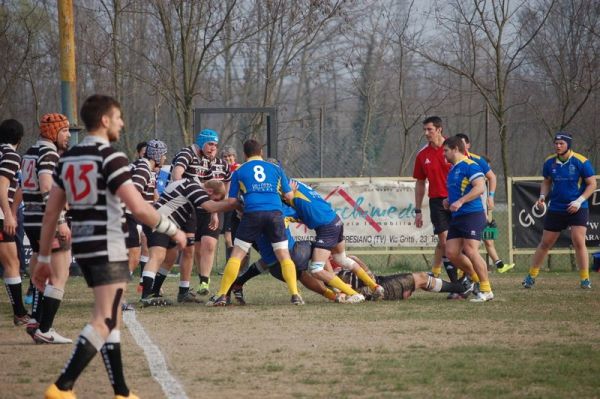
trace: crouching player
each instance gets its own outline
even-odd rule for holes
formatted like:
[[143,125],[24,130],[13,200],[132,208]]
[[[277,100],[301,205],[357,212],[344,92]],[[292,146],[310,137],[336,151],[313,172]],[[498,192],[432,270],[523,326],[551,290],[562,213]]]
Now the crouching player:
[[[161,215],[168,218],[178,226],[184,226],[187,220],[193,217],[198,208],[210,213],[217,212],[224,212],[234,209],[236,202],[220,202],[225,196],[225,186],[222,181],[212,180],[205,182],[203,188],[197,178],[185,178],[171,183],[166,187],[161,196],[154,206]],[[143,281],[142,302],[143,306],[158,306],[171,305],[170,301],[160,297],[160,291],[164,278],[156,279],[157,273],[165,260],[167,249],[174,247],[174,244],[169,236],[157,231],[152,232],[148,227],[144,225],[144,232],[147,236],[149,251],[149,260],[145,267],[142,277]],[[194,292],[189,289],[190,281],[181,281],[177,301],[182,302],[201,302],[196,297]],[[166,276],[170,270],[163,269],[159,276]]]
[[129,272],[125,236],[121,222],[123,215],[121,199],[140,222],[153,227],[157,231],[169,235],[182,247],[185,242],[185,235],[166,217],[159,214],[152,206],[145,202],[133,185],[126,156],[112,148],[110,144],[118,140],[123,124],[120,105],[114,98],[101,95],[93,95],[84,102],[80,114],[88,133],[82,141],[64,154],[58,163],[42,224],[38,262],[34,278],[37,289],[44,289],[47,278],[52,285],[50,265],[51,247],[60,213],[68,202],[72,221],[72,249],[87,282],[94,292],[94,311],[90,323],[84,327],[75,345],[74,351],[59,377],[45,392],[45,399],[75,398],[72,387],[83,370],[100,350],[116,398],[138,398],[129,391],[124,377],[120,344],[120,330],[121,302],[129,277]]

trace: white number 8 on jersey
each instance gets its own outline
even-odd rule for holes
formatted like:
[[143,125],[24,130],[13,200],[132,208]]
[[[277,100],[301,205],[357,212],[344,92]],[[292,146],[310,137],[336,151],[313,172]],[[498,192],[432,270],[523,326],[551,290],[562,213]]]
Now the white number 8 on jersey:
[[266,173],[265,175],[264,167],[260,165],[257,165],[253,167],[254,175],[255,180],[258,182],[264,182],[266,178]]

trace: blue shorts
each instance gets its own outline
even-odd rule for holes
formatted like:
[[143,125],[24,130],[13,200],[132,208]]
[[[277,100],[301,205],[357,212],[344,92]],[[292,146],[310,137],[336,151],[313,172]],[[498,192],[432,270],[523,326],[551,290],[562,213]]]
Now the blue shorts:
[[[299,278],[303,271],[307,271],[312,254],[312,249],[313,242],[309,241],[297,241],[294,246],[290,254],[293,261],[295,265],[297,278]],[[276,263],[274,266],[269,268],[269,271],[273,277],[285,282],[282,273],[280,263]]]
[[451,219],[448,231],[447,240],[459,238],[466,239],[471,239],[479,241],[481,240],[482,233],[487,223],[487,219],[484,212],[475,212],[457,216]]
[[576,213],[572,214],[553,211],[548,211],[544,219],[544,230],[555,232],[559,232],[566,229],[570,226],[587,226],[589,218],[589,208],[580,208]]
[[336,245],[344,240],[344,227],[343,223],[337,214],[333,221],[325,225],[315,228],[316,235],[315,242],[315,247],[330,250],[336,246]]
[[255,211],[257,212],[244,213],[240,221],[239,225],[235,234],[235,238],[248,243],[252,243],[256,241],[263,232],[266,235],[270,243],[277,243],[287,241],[286,229],[282,211]]

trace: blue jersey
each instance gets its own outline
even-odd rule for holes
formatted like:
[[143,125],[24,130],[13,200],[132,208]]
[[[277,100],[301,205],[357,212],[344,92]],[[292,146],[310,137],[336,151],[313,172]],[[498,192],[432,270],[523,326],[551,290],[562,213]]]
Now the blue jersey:
[[468,158],[471,159],[477,163],[481,169],[484,175],[488,173],[491,169],[488,162],[481,156],[473,153],[467,153]]
[[[571,202],[577,199],[585,190],[586,185],[583,179],[594,176],[595,173],[591,164],[587,158],[580,154],[572,152],[571,156],[564,162],[559,161],[557,154],[550,156],[545,160],[542,173],[544,177],[552,180],[552,186],[549,197],[549,210],[557,212],[565,212]],[[584,201],[580,208],[588,208],[588,201]]]
[[[278,262],[277,258],[274,251],[271,243],[268,238],[265,234],[261,234],[256,243],[261,258],[266,264],[270,266]],[[286,228],[286,233],[288,242],[288,246],[289,252],[293,250],[295,243],[294,239],[289,228]]]
[[231,183],[229,194],[229,198],[237,198],[239,193],[243,197],[244,205],[244,212],[273,211],[281,211],[282,207],[282,203],[281,194],[286,193],[291,191],[288,180],[283,170],[278,166],[264,160],[259,156],[249,158],[247,162],[242,165],[233,173]]
[[[450,205],[471,191],[473,187],[472,182],[476,179],[485,177],[479,165],[475,161],[468,158],[464,158],[451,167],[447,178],[448,192],[448,201]],[[483,204],[480,196],[471,201],[464,203],[458,211],[452,213],[452,217],[472,213],[484,211]]]
[[308,228],[313,229],[331,223],[337,215],[329,203],[322,198],[318,193],[309,186],[301,182],[297,182],[298,184],[297,189],[294,193],[294,197],[292,205],[295,210],[300,221],[305,224]]

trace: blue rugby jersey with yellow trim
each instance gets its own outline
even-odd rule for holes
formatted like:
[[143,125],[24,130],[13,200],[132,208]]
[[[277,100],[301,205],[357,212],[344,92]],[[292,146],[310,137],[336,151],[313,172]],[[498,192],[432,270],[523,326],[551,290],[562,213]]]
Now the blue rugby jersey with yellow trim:
[[[584,179],[596,175],[590,161],[584,156],[575,152],[573,152],[565,162],[561,162],[556,154],[550,156],[544,161],[542,173],[544,177],[552,180],[552,185],[549,197],[549,211],[565,212],[571,202],[577,199],[585,190],[586,185]],[[588,201],[584,201],[580,208],[588,208]]]
[[329,203],[322,198],[318,193],[309,186],[301,182],[297,181],[298,184],[297,189],[294,193],[294,197],[292,205],[295,210],[300,221],[305,224],[308,228],[313,229],[331,223],[337,215]]
[[283,169],[278,166],[264,160],[259,156],[249,158],[243,165],[233,173],[229,193],[229,198],[237,198],[239,193],[243,197],[244,205],[244,212],[271,211],[281,211],[283,203],[280,195],[291,191],[287,177]]
[[468,158],[471,159],[477,163],[480,167],[484,175],[488,173],[491,169],[488,162],[481,156],[473,153],[468,152],[467,155]]
[[[451,204],[470,192],[473,187],[472,183],[476,178],[485,178],[481,168],[474,160],[468,158],[464,158],[451,167],[447,180],[449,198],[448,196],[449,205]],[[463,204],[459,210],[452,213],[453,217],[476,212],[484,212],[483,204],[480,196],[479,196],[471,201]]]

